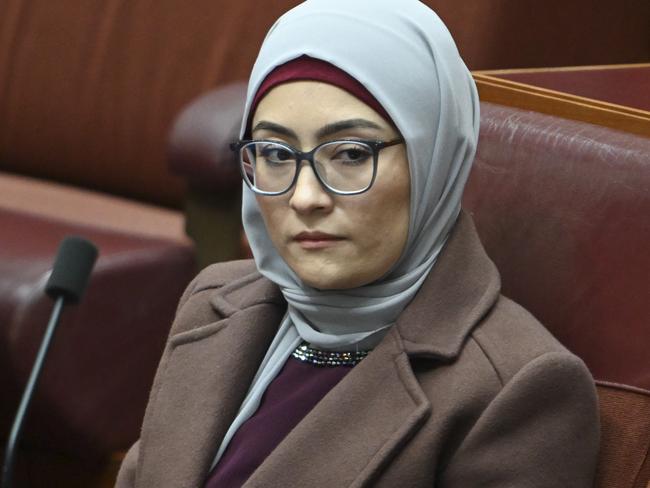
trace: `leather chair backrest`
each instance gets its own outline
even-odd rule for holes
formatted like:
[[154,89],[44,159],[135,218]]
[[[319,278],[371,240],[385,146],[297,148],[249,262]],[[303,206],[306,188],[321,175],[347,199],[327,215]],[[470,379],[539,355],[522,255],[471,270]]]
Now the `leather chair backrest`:
[[528,309],[563,343],[586,362],[595,378],[650,390],[650,363],[648,349],[650,338],[650,139],[597,126],[482,102],[481,133],[475,164],[465,193],[464,204],[473,214],[484,245],[502,274],[503,292]]

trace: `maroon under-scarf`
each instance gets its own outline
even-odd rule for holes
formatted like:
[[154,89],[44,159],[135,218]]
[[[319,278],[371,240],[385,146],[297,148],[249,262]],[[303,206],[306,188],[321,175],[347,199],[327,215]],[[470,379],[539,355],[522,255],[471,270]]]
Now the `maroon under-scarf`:
[[392,119],[377,100],[359,81],[341,69],[327,62],[306,56],[302,56],[273,69],[265,79],[260,86],[253,100],[249,114],[249,125],[259,101],[272,89],[283,83],[302,80],[322,81],[338,87],[348,92],[372,108],[387,121],[392,124]]

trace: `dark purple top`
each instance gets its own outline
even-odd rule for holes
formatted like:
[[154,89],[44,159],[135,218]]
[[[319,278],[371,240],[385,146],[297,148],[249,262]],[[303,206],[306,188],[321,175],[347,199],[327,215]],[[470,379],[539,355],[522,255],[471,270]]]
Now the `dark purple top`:
[[299,422],[353,367],[348,366],[325,367],[302,362],[290,356],[276,378],[270,383],[261,400],[260,406],[253,416],[243,423],[233,437],[226,450],[206,482],[205,488],[239,488],[281,441]]

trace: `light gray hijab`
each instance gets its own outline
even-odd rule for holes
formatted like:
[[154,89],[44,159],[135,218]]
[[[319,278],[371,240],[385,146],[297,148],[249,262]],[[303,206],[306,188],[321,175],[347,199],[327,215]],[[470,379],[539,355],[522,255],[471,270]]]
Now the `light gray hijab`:
[[306,286],[280,257],[269,237],[254,195],[247,186],[243,187],[243,223],[258,269],[267,278],[278,285],[288,304],[288,311],[261,365],[238,415],[225,437],[213,465],[218,461],[238,427],[255,412],[265,390],[292,352],[303,340],[318,348],[333,350],[370,349],[378,343],[416,293],[432,268],[459,214],[463,189],[474,158],[479,129],[479,103],[475,85],[446,27],[434,12],[418,0],[308,0],[283,15],[271,28],[264,41],[250,77],[241,132],[243,138],[252,101],[262,82],[274,68],[303,55],[329,62],[354,77],[376,98],[390,116],[405,140],[410,168],[411,192],[409,234],[403,255],[387,274],[375,282],[355,289],[322,291]]

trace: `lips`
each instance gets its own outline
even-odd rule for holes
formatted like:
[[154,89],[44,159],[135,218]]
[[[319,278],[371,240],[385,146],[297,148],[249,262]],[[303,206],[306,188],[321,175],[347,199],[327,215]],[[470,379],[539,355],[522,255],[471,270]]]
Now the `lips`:
[[320,249],[333,246],[345,239],[339,236],[334,235],[318,231],[303,231],[295,236],[293,240],[297,242],[299,245],[305,249]]

